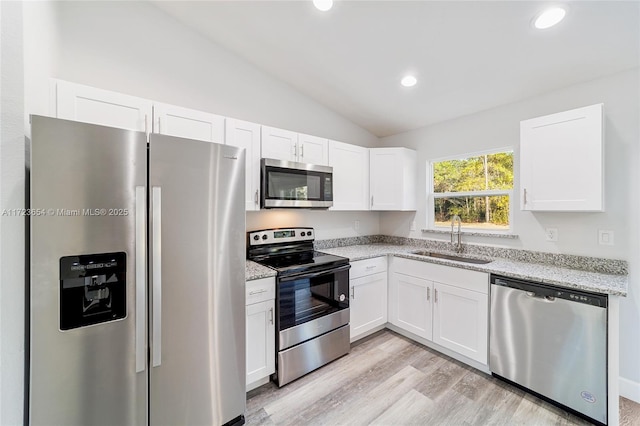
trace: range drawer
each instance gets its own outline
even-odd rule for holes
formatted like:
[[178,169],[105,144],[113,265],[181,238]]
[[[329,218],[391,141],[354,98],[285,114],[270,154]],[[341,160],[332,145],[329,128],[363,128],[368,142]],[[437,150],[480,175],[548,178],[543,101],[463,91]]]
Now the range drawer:
[[385,256],[351,262],[350,279],[353,279],[381,272],[387,271],[387,257]]
[[246,305],[252,304],[275,299],[275,278],[273,277],[259,279],[246,282]]

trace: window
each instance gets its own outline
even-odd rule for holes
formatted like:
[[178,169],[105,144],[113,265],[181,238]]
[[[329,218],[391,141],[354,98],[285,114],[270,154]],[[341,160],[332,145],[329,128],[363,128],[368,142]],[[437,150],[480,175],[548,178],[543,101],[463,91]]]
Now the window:
[[432,223],[433,227],[450,227],[452,218],[457,214],[461,219],[463,228],[479,229],[491,231],[508,231],[510,227],[510,212],[513,183],[513,153],[510,149],[497,152],[473,154],[461,158],[438,160],[431,163],[431,194],[429,198]]

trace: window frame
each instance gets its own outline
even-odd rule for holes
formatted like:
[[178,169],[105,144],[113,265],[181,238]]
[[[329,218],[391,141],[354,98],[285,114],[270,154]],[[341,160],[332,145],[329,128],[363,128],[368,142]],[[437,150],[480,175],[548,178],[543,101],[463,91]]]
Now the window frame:
[[427,161],[428,169],[427,177],[428,181],[426,186],[427,190],[427,230],[436,231],[450,230],[450,225],[444,226],[439,226],[435,224],[435,198],[455,198],[473,196],[473,197],[496,196],[509,196],[509,227],[505,229],[489,229],[478,227],[469,226],[461,227],[461,232],[474,232],[499,235],[510,235],[514,234],[513,220],[513,209],[514,205],[513,196],[513,186],[510,190],[490,190],[474,191],[434,193],[434,164],[441,162],[455,160],[460,160],[487,155],[509,152],[513,153],[513,172],[514,176],[513,185],[514,187],[516,183],[515,176],[515,163],[516,159],[514,146],[477,151],[432,159]]

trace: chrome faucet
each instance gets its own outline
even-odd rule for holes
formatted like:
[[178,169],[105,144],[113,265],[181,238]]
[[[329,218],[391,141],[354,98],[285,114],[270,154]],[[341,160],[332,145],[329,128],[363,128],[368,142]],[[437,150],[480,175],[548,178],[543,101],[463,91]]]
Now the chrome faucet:
[[[461,235],[461,218],[457,215],[453,215],[451,223],[451,245],[455,248],[456,252],[462,252]],[[454,228],[456,221],[458,225],[457,229],[454,233]],[[457,242],[454,242],[454,235],[457,235]]]

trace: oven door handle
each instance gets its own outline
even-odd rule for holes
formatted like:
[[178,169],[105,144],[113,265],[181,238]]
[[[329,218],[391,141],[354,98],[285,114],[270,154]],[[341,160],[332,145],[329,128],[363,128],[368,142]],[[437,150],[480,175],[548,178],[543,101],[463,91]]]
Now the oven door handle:
[[302,277],[307,278],[315,278],[320,276],[332,274],[349,270],[351,267],[351,265],[347,265],[337,268],[327,269],[313,273],[303,272],[294,275],[283,277],[278,279],[279,282],[285,282],[297,280]]

